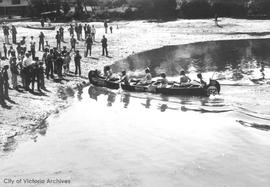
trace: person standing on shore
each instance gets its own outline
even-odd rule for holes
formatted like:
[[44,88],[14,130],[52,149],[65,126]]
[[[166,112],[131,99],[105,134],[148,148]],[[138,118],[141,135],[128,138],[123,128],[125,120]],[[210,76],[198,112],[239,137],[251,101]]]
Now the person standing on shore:
[[92,37],[92,40],[95,41],[96,30],[94,25],[92,25],[91,33]]
[[4,35],[5,41],[6,44],[10,44],[9,41],[9,30],[10,30],[8,26],[6,25],[4,25],[3,28]]
[[107,39],[104,34],[103,37],[101,41],[102,45],[102,56],[106,55],[107,56],[108,56],[107,43]]
[[57,72],[58,78],[62,78],[62,71],[64,62],[62,57],[59,53],[57,60],[56,58],[57,70]]
[[9,84],[8,80],[9,81],[8,73],[7,69],[8,71],[9,67],[10,66],[6,65],[3,67],[2,73],[3,77],[3,84],[4,92],[3,90],[4,94],[4,98],[6,99],[9,99]]
[[113,32],[113,28],[114,27],[110,26],[110,31],[112,35]]
[[18,57],[21,55],[22,51],[21,44],[19,42],[16,48],[17,53]]
[[22,67],[22,72],[23,70],[22,75],[23,83],[26,91],[30,90],[29,89],[30,79],[30,67],[32,64],[31,54],[30,53],[26,53],[26,55],[24,59],[23,58]]
[[44,78],[44,71],[43,62],[39,62],[38,65],[38,76],[39,84],[41,89],[46,90]]
[[3,43],[3,47],[4,55],[5,59],[7,59],[7,50],[6,43]]
[[60,55],[57,49],[57,48],[54,47],[53,50],[53,70],[55,71],[52,71],[56,74],[57,74],[58,68],[57,60],[59,55]]
[[61,36],[58,30],[57,33],[55,37],[57,45],[57,49],[61,50]]
[[26,44],[26,39],[25,41],[26,37],[24,35],[23,38],[20,42],[20,43],[22,50],[23,54],[27,53],[26,52],[27,47]]
[[[4,97],[4,83],[2,71],[0,68],[0,105],[2,106],[6,106],[5,100]],[[0,63],[2,60],[4,59],[0,59]]]
[[61,36],[61,41],[64,41],[64,28],[62,26],[59,28],[60,38]]
[[42,31],[41,33],[40,31],[39,40],[39,51],[42,51],[40,50],[44,51],[44,40],[45,36]]
[[80,23],[78,28],[79,34],[79,39],[77,40],[82,40],[82,32],[83,28],[81,24]]
[[71,40],[70,38],[71,50],[70,51],[74,50],[75,53],[76,48],[76,44],[77,42],[75,38],[74,39],[74,35],[73,34]]
[[64,71],[65,69],[65,74],[69,73],[70,69],[70,63],[71,59],[70,52],[67,52],[64,57],[64,62],[65,66]]
[[74,29],[72,24],[70,24],[70,28],[69,26],[68,30],[70,34],[70,36],[74,35]]
[[36,51],[35,48],[35,44],[36,44],[34,40],[34,38],[35,37],[31,36],[30,45],[30,49],[33,61],[35,58]]
[[42,91],[40,89],[40,80],[37,78],[39,78],[38,75],[38,58],[37,56],[34,60],[35,62],[29,67],[30,71],[30,75],[32,86],[31,91],[34,92],[34,87],[36,81],[37,83],[37,85],[38,91]]
[[18,43],[17,42],[16,38],[17,32],[16,28],[13,24],[11,29],[12,37],[12,43],[14,44]]
[[49,46],[48,41],[46,41],[45,48],[46,49],[50,50],[50,44]]
[[107,34],[108,26],[108,24],[106,20],[104,22],[105,33]]
[[89,56],[88,55],[88,50],[90,54],[91,57],[91,54],[93,42],[92,38],[89,34],[86,40],[86,44],[85,42],[86,46],[86,52],[85,57]]
[[8,57],[11,57],[16,56],[15,49],[14,51],[13,46],[10,46],[10,49],[8,51]]
[[76,23],[75,27],[76,37],[77,35],[77,40],[79,40],[79,27],[77,23]]
[[49,75],[52,79],[54,78],[53,71],[53,49],[50,49],[50,51],[48,55],[47,54],[45,62],[46,64],[46,75],[47,79],[49,79]]
[[87,26],[87,35],[91,35],[91,27],[88,23]]
[[17,89],[16,90],[18,89],[17,77],[19,74],[17,67],[16,57],[13,55],[10,60],[10,65],[11,77],[13,89]]
[[65,56],[68,51],[67,52],[67,47],[65,46],[63,46],[63,50],[61,51],[61,55],[64,56]]
[[80,77],[81,75],[81,58],[82,58],[79,52],[79,50],[77,50],[76,53],[75,57],[74,55],[75,69],[75,74],[76,76],[78,72]]
[[46,66],[45,73],[47,76],[47,72],[46,74],[48,65],[47,59],[49,54],[49,51],[46,47],[42,57],[42,61],[45,65]]
[[87,23],[86,25],[85,23],[84,28],[85,39],[87,39],[88,34],[87,29]]

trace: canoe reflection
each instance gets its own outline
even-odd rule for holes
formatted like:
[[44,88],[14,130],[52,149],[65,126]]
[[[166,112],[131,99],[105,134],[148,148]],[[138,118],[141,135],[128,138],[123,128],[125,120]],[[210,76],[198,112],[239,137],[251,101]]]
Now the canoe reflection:
[[124,93],[126,94],[122,94],[121,97],[121,102],[125,103],[124,104],[124,108],[128,108],[128,106],[130,102],[130,94],[128,93]]
[[[210,113],[220,113],[232,111],[232,109],[224,104],[224,99],[216,98],[211,99],[203,97],[170,97],[162,95],[150,94],[134,93],[122,92],[118,91],[114,92],[106,88],[98,87],[91,85],[88,90],[89,96],[92,99],[98,101],[98,99],[103,99],[104,102],[104,97],[99,96],[107,96],[106,103],[107,107],[112,107],[115,102],[120,100],[121,106],[126,109],[129,107],[135,107],[136,103],[143,107],[147,109],[156,109],[162,112],[169,110],[176,110],[184,112],[193,111],[191,112]],[[134,101],[132,106],[130,105],[131,97]]]

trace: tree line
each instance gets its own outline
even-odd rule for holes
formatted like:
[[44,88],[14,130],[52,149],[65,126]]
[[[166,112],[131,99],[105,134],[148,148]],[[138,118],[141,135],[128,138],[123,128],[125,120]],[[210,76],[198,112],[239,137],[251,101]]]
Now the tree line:
[[[270,18],[270,0],[76,0],[74,5],[76,11],[75,16],[79,17],[87,14],[95,17],[110,18],[135,19],[160,18],[160,19],[181,18],[195,19],[200,18],[209,18],[215,15],[222,17],[249,18]],[[60,3],[60,0],[53,1],[31,0],[33,9],[32,14],[38,15],[40,12],[56,10],[59,14],[61,9],[66,14],[70,11],[70,4],[66,3]],[[84,11],[86,6],[90,6],[95,7],[90,14]],[[98,8],[104,11],[98,14],[94,11]],[[123,10],[119,11],[122,6]],[[108,11],[109,8],[112,11]]]

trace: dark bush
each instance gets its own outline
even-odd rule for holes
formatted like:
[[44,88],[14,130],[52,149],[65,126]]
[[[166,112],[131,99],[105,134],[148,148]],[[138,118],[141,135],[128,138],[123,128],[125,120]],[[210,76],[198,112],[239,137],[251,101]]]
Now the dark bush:
[[176,15],[176,9],[177,3],[176,5],[176,0],[153,0],[153,13],[156,18],[162,18],[175,17]]
[[242,5],[234,3],[231,3],[219,2],[217,3],[213,3],[212,8],[213,11],[217,14],[222,17],[245,17],[247,14],[247,10],[244,5],[244,4]]
[[210,5],[207,0],[203,1],[198,1],[184,2],[180,8],[180,14],[185,18],[208,18],[213,16],[213,12]]
[[269,19],[270,15],[270,1],[260,2],[255,1],[248,6],[248,10],[249,16],[262,17],[268,17]]

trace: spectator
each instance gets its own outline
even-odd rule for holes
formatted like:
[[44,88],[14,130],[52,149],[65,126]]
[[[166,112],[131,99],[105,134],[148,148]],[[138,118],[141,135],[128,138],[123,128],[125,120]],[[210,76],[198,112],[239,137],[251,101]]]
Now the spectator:
[[40,50],[44,51],[44,40],[45,36],[42,31],[41,33],[40,31],[39,40],[39,51],[42,51]]
[[70,39],[71,49],[70,51],[74,50],[75,53],[76,47],[76,42],[77,44],[76,40],[72,34],[72,38]]
[[4,56],[6,60],[7,58],[7,50],[6,43],[3,43]]
[[92,37],[92,40],[95,41],[96,30],[94,25],[92,25],[91,33]]
[[8,83],[9,79],[7,69],[8,71],[9,67],[10,66],[6,65],[3,67],[2,73],[3,79],[3,85],[4,91],[3,89],[4,97],[5,99],[9,99],[9,90],[8,92],[9,88],[9,81]]
[[103,35],[103,39],[101,40],[102,46],[102,56],[106,55],[107,56],[108,56],[107,43],[107,37],[106,39],[105,35]]
[[61,36],[58,30],[57,33],[55,37],[57,45],[57,49],[61,50]]
[[7,44],[9,44],[9,30],[10,30],[8,26],[6,25],[4,25],[3,28],[4,36],[6,45]]
[[108,24],[106,20],[104,22],[105,33],[107,34]]
[[110,31],[112,35],[113,32],[113,28],[114,27],[110,26]]
[[92,37],[89,35],[86,40],[86,52],[85,57],[89,56],[88,55],[88,50],[89,52],[91,57],[91,53],[93,42]]
[[75,66],[75,74],[76,76],[78,72],[80,77],[81,75],[81,58],[82,58],[78,50],[77,49],[76,54],[74,58]]
[[17,42],[16,38],[17,32],[16,28],[13,24],[11,29],[12,37],[12,43],[14,44],[18,43]]
[[30,45],[30,49],[33,61],[35,58],[36,51],[35,48],[35,44],[36,44],[34,40],[34,38],[35,37],[31,36]]
[[59,30],[61,41],[64,41],[64,28],[61,26],[59,29]]
[[16,90],[18,89],[17,77],[19,74],[17,67],[17,63],[16,60],[17,60],[15,56],[13,55],[10,60],[10,65],[11,77],[13,89],[17,89]]

